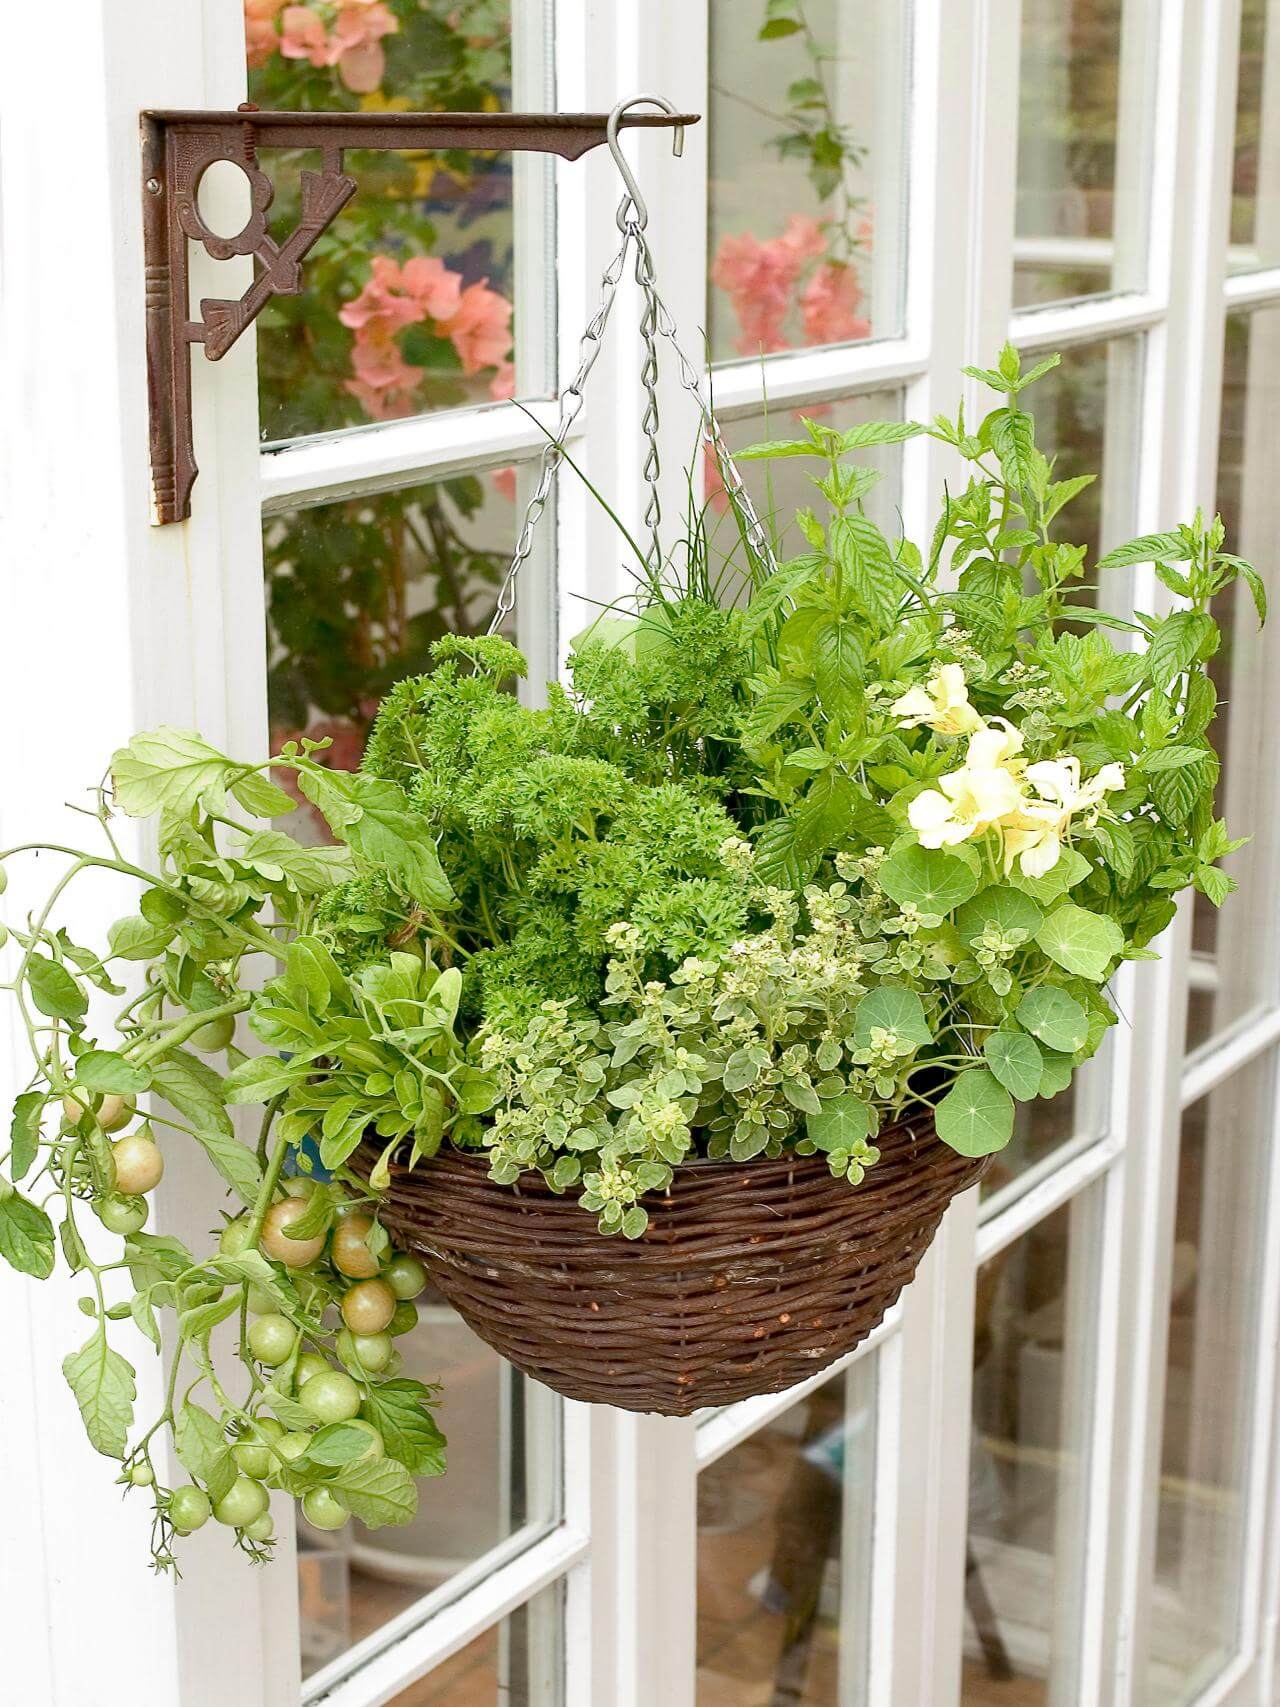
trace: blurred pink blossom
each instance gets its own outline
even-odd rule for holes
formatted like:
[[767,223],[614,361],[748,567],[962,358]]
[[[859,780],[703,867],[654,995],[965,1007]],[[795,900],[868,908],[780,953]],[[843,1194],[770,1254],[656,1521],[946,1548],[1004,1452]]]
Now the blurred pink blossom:
[[463,289],[458,310],[441,329],[451,340],[462,362],[464,374],[474,375],[484,367],[503,364],[509,357],[513,341],[511,326],[513,305],[505,296],[488,288],[486,279]]
[[347,390],[357,398],[372,417],[379,419],[393,418],[411,412],[414,388],[422,378],[423,370],[405,362],[391,328],[369,326],[359,333],[351,356],[355,379],[347,382]]
[[863,295],[856,272],[852,265],[828,262],[817,268],[799,297],[805,340],[809,345],[845,342],[866,338],[871,328],[867,319],[855,313]]
[[494,489],[509,502],[515,503],[517,488],[515,467],[508,466],[494,471],[492,478]]
[[289,5],[283,10],[280,50],[283,57],[293,59],[307,59],[316,68],[332,63],[329,56],[329,38],[323,19],[308,7],[301,5]]
[[244,12],[247,62],[250,69],[262,66],[280,48],[280,38],[275,25],[285,0],[244,0]]
[[381,38],[399,30],[399,21],[380,0],[345,0],[336,20],[330,46],[331,63],[336,63],[340,78],[347,88],[356,93],[371,93],[380,86],[385,70],[385,52],[381,44]]
[[489,386],[490,396],[495,400],[508,400],[515,396],[515,369],[513,361],[505,360],[500,362]]
[[718,458],[712,446],[704,441],[703,449],[704,465],[704,488],[706,501],[717,514],[724,514],[729,509],[729,498],[724,483]]

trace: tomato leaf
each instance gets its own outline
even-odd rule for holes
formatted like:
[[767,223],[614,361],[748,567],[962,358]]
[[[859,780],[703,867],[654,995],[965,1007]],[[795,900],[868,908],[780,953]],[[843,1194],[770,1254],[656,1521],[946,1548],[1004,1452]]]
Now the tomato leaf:
[[54,1268],[55,1254],[53,1225],[45,1211],[16,1192],[8,1191],[0,1200],[0,1253],[13,1268],[37,1278],[47,1278]]
[[99,1453],[118,1459],[124,1456],[136,1396],[135,1371],[127,1360],[108,1345],[104,1329],[100,1325],[84,1346],[63,1361],[63,1373],[77,1401],[89,1440]]
[[422,1383],[402,1378],[381,1383],[372,1388],[362,1408],[362,1415],[379,1430],[388,1453],[403,1464],[416,1476],[443,1475],[445,1440],[429,1408],[430,1392]]

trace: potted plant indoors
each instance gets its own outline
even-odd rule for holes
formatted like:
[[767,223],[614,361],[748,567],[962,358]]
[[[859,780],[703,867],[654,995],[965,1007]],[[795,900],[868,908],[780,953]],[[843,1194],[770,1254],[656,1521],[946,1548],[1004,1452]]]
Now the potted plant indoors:
[[[254,1558],[270,1551],[269,1485],[297,1494],[313,1524],[402,1522],[414,1511],[415,1478],[443,1468],[429,1389],[399,1373],[394,1343],[428,1274],[482,1334],[524,1367],[568,1393],[667,1412],[784,1386],[856,1344],[909,1279],[947,1203],[1011,1137],[1016,1106],[1061,1092],[1117,1019],[1104,990],[1119,962],[1145,957],[1189,884],[1218,904],[1233,886],[1217,862],[1237,844],[1214,814],[1214,597],[1240,576],[1264,612],[1261,581],[1203,518],[1111,551],[1102,572],[1152,563],[1176,609],[1111,616],[1084,597],[1085,550],[1062,539],[1062,510],[1088,479],[1056,480],[1020,398],[1033,379],[1009,347],[982,380],[1000,395],[983,421],[825,427],[747,455],[808,459],[824,512],[798,515],[807,550],[774,570],[749,549],[723,560],[696,513],[678,566],[643,556],[635,609],[604,614],[573,646],[566,681],[530,710],[510,692],[524,661],[504,639],[446,638],[430,670],[387,695],[358,772],[329,770],[303,740],[260,766],[232,761],[195,734],[163,728],[131,740],[95,798],[101,850],[55,849],[66,865],[44,907],[10,926],[6,984],[31,1042],[32,1077],[17,1099],[0,1191],[0,1253],[37,1278],[62,1261],[84,1280],[88,1338],[64,1363],[93,1444],[154,1502],[157,1561],[212,1512]],[[869,520],[860,450],[927,432],[971,465],[923,550]],[[207,1153],[221,1227],[203,1252],[146,1229],[148,1193],[181,1143]],[[82,873],[107,871],[140,891],[99,951],[74,942],[58,922],[58,901]],[[116,1340],[159,1345],[163,1318],[172,1362],[162,1415],[134,1429],[134,1371]],[[111,832],[115,812],[158,820],[154,865],[123,858]],[[274,825],[302,797],[320,811],[336,845],[307,847]],[[233,1106],[258,1108],[256,1147],[233,1135]],[[161,1486],[163,1431],[190,1479]],[[214,1330],[234,1339],[239,1362],[212,1356]]]

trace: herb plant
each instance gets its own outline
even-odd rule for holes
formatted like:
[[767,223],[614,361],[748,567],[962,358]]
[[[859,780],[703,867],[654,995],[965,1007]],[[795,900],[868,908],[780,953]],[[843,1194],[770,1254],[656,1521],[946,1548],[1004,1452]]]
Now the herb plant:
[[[321,743],[289,743],[269,766],[237,764],[193,733],[163,729],[133,739],[94,799],[102,850],[47,849],[66,864],[46,904],[10,928],[9,989],[31,1042],[32,1077],[17,1099],[0,1191],[0,1254],[36,1277],[63,1261],[85,1280],[90,1337],[64,1364],[93,1443],[154,1500],[156,1562],[212,1511],[253,1558],[269,1551],[268,1484],[299,1496],[312,1523],[404,1521],[415,1508],[414,1478],[443,1468],[428,1388],[400,1376],[390,1336],[409,1325],[423,1270],[391,1249],[377,1217],[392,1161],[427,1164],[443,1142],[481,1154],[500,1183],[533,1169],[579,1202],[603,1234],[644,1235],[647,1194],[668,1188],[681,1161],[818,1154],[856,1190],[876,1164],[881,1129],[928,1112],[941,1139],[967,1157],[995,1152],[1011,1137],[1016,1105],[1061,1092],[1117,1019],[1105,986],[1122,961],[1145,958],[1188,885],[1220,904],[1233,886],[1218,862],[1238,845],[1214,812],[1214,597],[1242,578],[1265,615],[1262,581],[1205,518],[1125,544],[1092,567],[1109,578],[1150,563],[1173,609],[1109,614],[1087,599],[1085,551],[1062,538],[1064,510],[1088,480],[1056,481],[1020,399],[1054,359],[1025,374],[1009,348],[981,379],[1000,395],[981,422],[879,423],[753,447],[752,459],[807,458],[822,508],[798,516],[808,551],[776,568],[740,546],[723,559],[695,513],[680,562],[644,560],[635,610],[607,612],[574,644],[567,679],[531,710],[511,693],[525,662],[505,639],[446,637],[432,647],[432,668],[386,695],[358,773],[329,769]],[[882,534],[864,508],[875,478],[858,451],[928,433],[970,465],[926,546]],[[144,1229],[166,1151],[187,1140],[201,1147],[234,1200],[206,1253]],[[60,898],[84,872],[114,872],[139,893],[100,951],[73,942],[56,918]],[[172,1372],[162,1415],[134,1433],[134,1371],[115,1339],[159,1338],[168,1321]],[[148,868],[124,858],[111,828],[115,812],[157,819],[156,861]],[[338,845],[305,847],[274,825],[302,797],[325,819]],[[189,1484],[162,1486],[159,1432],[170,1431]],[[260,1107],[256,1148],[237,1141],[229,1108]],[[234,1377],[213,1355],[210,1337],[224,1320],[237,1339]]]

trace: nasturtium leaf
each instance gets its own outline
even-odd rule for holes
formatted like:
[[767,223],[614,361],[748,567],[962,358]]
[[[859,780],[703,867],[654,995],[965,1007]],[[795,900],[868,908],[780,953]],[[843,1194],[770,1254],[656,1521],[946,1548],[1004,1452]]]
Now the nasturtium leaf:
[[892,1031],[902,1040],[918,1047],[933,1042],[933,1037],[920,996],[908,987],[882,986],[861,999],[855,1011],[853,1034],[856,1043],[861,1049],[870,1046],[872,1029]]
[[326,1484],[339,1504],[368,1527],[375,1528],[408,1523],[416,1513],[418,1505],[417,1489],[411,1472],[395,1456],[367,1457],[342,1466]]
[[1050,1098],[1065,1090],[1070,1083],[1075,1070],[1075,1063],[1070,1055],[1047,1049],[1042,1052],[1044,1060],[1042,1076],[1038,1092],[1039,1098]]
[[912,904],[922,913],[945,915],[969,900],[978,889],[978,879],[963,860],[941,850],[927,849],[916,844],[907,844],[891,854],[880,867],[876,879],[880,888],[900,906]]
[[48,1215],[37,1205],[10,1189],[0,1200],[0,1253],[11,1266],[23,1273],[42,1279],[48,1277],[54,1266],[54,1230]]
[[113,754],[111,768],[116,800],[122,811],[133,817],[148,817],[162,810],[184,817],[198,804],[218,811],[224,803],[226,779],[236,768],[231,761],[195,732],[163,726],[134,736],[129,745]]
[[1015,863],[1007,879],[1010,884],[1042,905],[1049,905],[1089,875],[1092,868],[1089,861],[1075,848],[1063,847],[1054,866],[1041,876],[1027,877]]
[[1026,1033],[1003,1028],[990,1034],[984,1043],[983,1052],[991,1072],[1000,1084],[1018,1101],[1031,1101],[1039,1095],[1043,1071],[1043,1055],[1035,1040]]
[[20,1181],[29,1170],[37,1154],[40,1134],[40,1121],[46,1099],[40,1091],[23,1092],[15,1099],[10,1129],[10,1154],[9,1163],[11,1179]]
[[956,927],[963,941],[970,942],[990,926],[1002,933],[1018,930],[1025,933],[1025,941],[1032,937],[1042,922],[1043,912],[1037,903],[1021,890],[1006,886],[993,886],[976,895],[958,910],[955,920]]
[[428,1407],[429,1391],[422,1383],[407,1379],[394,1379],[379,1383],[371,1388],[362,1407],[362,1415],[379,1430],[388,1454],[403,1464],[416,1476],[442,1475],[445,1467],[445,1440]]
[[1064,990],[1046,985],[1031,990],[1022,999],[1016,1011],[1019,1022],[1049,1049],[1066,1054],[1073,1054],[1084,1046],[1088,1036],[1088,1016],[1084,1007]]
[[1036,934],[1036,942],[1050,958],[1069,972],[1099,983],[1105,978],[1113,960],[1123,950],[1125,939],[1120,925],[1111,916],[1092,913],[1068,901],[1062,904],[1043,921]]
[[872,1126],[872,1111],[870,1105],[855,1093],[848,1092],[824,1102],[820,1112],[807,1114],[805,1123],[807,1135],[821,1151],[828,1153],[852,1148],[869,1137]]
[[123,1457],[133,1416],[133,1403],[136,1396],[135,1371],[126,1359],[108,1345],[104,1330],[99,1326],[84,1346],[64,1359],[62,1369],[78,1404],[89,1440],[98,1452],[117,1459]]
[[935,1109],[936,1130],[939,1138],[963,1156],[974,1157],[988,1155],[1004,1147],[1012,1136],[1015,1104],[1009,1094],[986,1069],[973,1068],[962,1071]]
[[33,1005],[46,1017],[76,1020],[86,1012],[88,1005],[87,995],[77,981],[62,964],[33,952],[26,961],[26,980]]
[[90,1050],[79,1057],[75,1064],[75,1081],[85,1089],[96,1093],[137,1094],[147,1091],[153,1079],[147,1067],[138,1065],[114,1051]]

